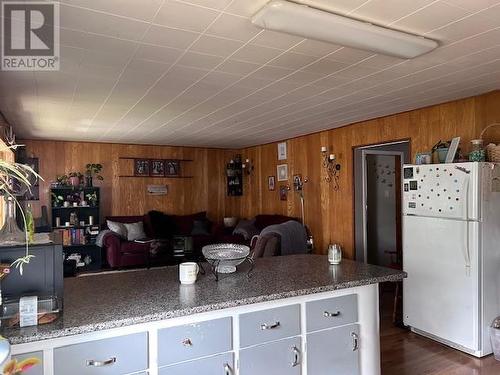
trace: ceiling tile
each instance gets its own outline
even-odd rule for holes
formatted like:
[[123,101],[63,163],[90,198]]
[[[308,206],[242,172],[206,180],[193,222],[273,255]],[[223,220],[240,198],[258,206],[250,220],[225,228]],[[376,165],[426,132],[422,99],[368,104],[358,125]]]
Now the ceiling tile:
[[179,28],[197,32],[202,32],[212,23],[220,12],[208,8],[204,8],[181,2],[171,0],[164,3],[154,20],[153,23],[174,28]]
[[245,18],[228,14],[221,15],[206,32],[206,34],[247,42],[260,32],[263,30],[253,25],[248,18]]
[[216,70],[228,73],[240,75],[246,75],[251,72],[258,68],[260,65],[258,64],[229,59],[219,66]]
[[455,6],[460,7],[464,9],[474,11],[478,11],[489,7],[500,3],[500,1],[498,0],[472,0],[474,1],[468,0],[445,0],[445,2]]
[[387,25],[433,2],[435,0],[414,0],[410,1],[392,0],[371,0],[355,10],[352,14],[352,16],[363,20],[375,22]]
[[458,41],[472,35],[482,33],[497,27],[497,23],[491,19],[478,15],[474,15],[453,23],[442,28],[435,30],[430,34],[428,36],[442,43],[448,43]]
[[79,8],[61,5],[60,10],[60,27],[110,36],[130,40],[140,40],[144,33],[148,28],[148,23],[141,21],[136,21],[131,19]]
[[265,30],[255,37],[252,41],[253,44],[260,45],[268,47],[286,50],[290,48],[300,42],[306,40],[303,38],[279,32],[269,30]]
[[195,52],[187,52],[178,62],[177,64],[196,68],[201,69],[210,70],[214,68],[222,62],[223,58],[218,56],[202,54]]
[[233,0],[184,0],[185,2],[198,5],[201,6],[215,9],[220,10],[222,10],[228,6],[232,1]]
[[159,7],[162,3],[162,0],[143,0],[139,1],[135,0],[108,0],[104,1],[100,0],[61,0],[62,3],[91,9],[111,13],[122,16],[139,19],[146,21],[150,21]]
[[451,22],[456,21],[470,14],[470,12],[443,2],[435,2],[421,10],[406,17],[394,23],[395,27],[403,29],[405,31],[417,33],[426,33],[446,25]]
[[374,53],[351,48],[347,47],[344,47],[337,50],[333,53],[327,56],[326,59],[344,63],[348,64],[352,64],[360,61],[374,55]]
[[280,68],[278,67],[268,66],[264,66],[252,74],[252,76],[257,78],[273,80],[277,80],[286,76],[292,73],[294,71],[287,69]]
[[349,65],[344,63],[323,59],[312,64],[308,66],[303,69],[304,71],[309,72],[320,74],[327,75],[331,74],[347,67]]
[[161,26],[153,25],[146,33],[142,39],[142,42],[149,44],[153,44],[166,47],[171,47],[181,49],[186,49],[198,38],[199,34],[192,32],[175,29],[170,28]]
[[308,39],[306,39],[301,43],[293,48],[291,52],[301,53],[312,56],[318,57],[322,57],[333,52],[341,47],[336,45],[322,42]]
[[264,64],[268,62],[276,57],[282,53],[283,51],[266,47],[253,45],[254,44],[248,44],[235,53],[232,57],[233,59],[245,61],[260,64]]
[[347,14],[351,12],[363,4],[367,2],[367,0],[337,0],[333,1],[325,0],[300,0],[296,2],[303,4],[330,12],[342,14]]
[[242,16],[249,17],[253,16],[256,12],[262,8],[269,0],[237,0],[239,1],[234,1],[227,7],[225,11]]
[[155,61],[167,64],[171,64],[175,62],[179,58],[183,52],[183,50],[168,47],[164,47],[141,44],[138,49],[136,55],[141,57],[142,59],[147,60]]
[[234,53],[237,49],[244,45],[242,42],[229,40],[221,38],[211,36],[203,35],[200,39],[196,41],[190,49],[193,51],[203,53],[209,54],[217,56],[227,57]]
[[306,55],[288,52],[273,60],[270,64],[271,65],[289,69],[299,69],[311,63],[317,58]]

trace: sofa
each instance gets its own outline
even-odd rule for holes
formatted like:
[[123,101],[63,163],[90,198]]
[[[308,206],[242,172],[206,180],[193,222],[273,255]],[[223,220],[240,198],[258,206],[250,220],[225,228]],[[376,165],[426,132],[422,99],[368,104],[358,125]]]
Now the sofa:
[[[225,232],[222,226],[214,224],[207,219],[206,212],[201,212],[189,215],[170,215],[157,211],[151,211],[145,215],[137,216],[111,216],[106,218],[103,229],[107,229],[107,220],[123,223],[133,223],[142,221],[147,238],[159,240],[166,245],[163,251],[169,251],[171,239],[175,236],[188,236],[192,238],[194,257],[200,256],[202,247],[209,244],[226,242],[237,243],[246,243],[245,239],[241,236]],[[109,267],[118,268],[133,266],[143,266],[149,264],[151,249],[151,243],[140,243],[127,240],[111,232],[105,234],[102,241]]]

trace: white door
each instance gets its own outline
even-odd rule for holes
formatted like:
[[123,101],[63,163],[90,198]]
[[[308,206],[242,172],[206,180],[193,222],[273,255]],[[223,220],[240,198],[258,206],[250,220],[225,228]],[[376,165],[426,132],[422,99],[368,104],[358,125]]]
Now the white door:
[[478,235],[479,223],[475,222],[408,216],[403,217],[403,269],[408,273],[408,278],[404,280],[403,305],[404,323],[408,325],[440,338],[472,350],[477,350],[479,345],[478,334],[479,283],[478,272]]

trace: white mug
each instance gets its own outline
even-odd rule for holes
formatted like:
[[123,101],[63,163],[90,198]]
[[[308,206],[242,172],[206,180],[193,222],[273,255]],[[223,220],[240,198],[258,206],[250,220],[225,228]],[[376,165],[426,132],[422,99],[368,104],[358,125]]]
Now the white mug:
[[179,279],[181,284],[193,284],[196,282],[199,271],[200,270],[198,264],[194,262],[184,262],[179,265]]

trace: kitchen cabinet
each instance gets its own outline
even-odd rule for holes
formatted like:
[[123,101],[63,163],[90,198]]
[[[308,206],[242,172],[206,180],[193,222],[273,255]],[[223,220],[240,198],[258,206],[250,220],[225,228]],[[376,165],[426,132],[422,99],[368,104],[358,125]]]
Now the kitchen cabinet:
[[19,362],[31,358],[36,358],[39,362],[38,364],[23,372],[23,375],[44,375],[43,366],[43,352],[41,351],[36,351],[38,352],[34,352],[17,355],[14,355],[11,357]]
[[193,375],[197,374],[200,375],[234,375],[234,358],[233,353],[224,353],[226,354],[217,355],[212,357],[200,359],[160,368],[158,375]]
[[240,375],[257,375],[261,374],[270,375],[301,375],[301,341],[300,337],[295,337],[287,339],[260,345],[244,349],[240,351]]
[[358,323],[345,326],[311,333],[307,335],[307,368],[308,374],[317,375],[356,375],[360,374],[359,357],[359,344],[360,346],[359,327]]

